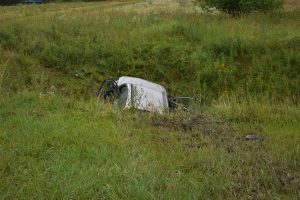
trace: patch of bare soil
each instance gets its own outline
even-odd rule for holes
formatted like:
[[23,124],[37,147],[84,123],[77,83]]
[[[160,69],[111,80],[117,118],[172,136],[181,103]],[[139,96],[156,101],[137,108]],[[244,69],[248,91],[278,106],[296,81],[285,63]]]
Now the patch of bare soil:
[[[236,152],[235,142],[241,139],[236,135],[237,131],[228,123],[224,120],[201,114],[193,116],[180,115],[170,116],[153,116],[150,121],[150,125],[154,127],[158,127],[171,129],[185,133],[181,135],[176,139],[188,150],[193,150],[202,148],[206,148],[207,146],[212,145],[224,148],[228,153]],[[202,136],[207,136],[213,140],[209,144],[204,140]]]
[[299,174],[298,174],[294,171],[286,167],[281,166],[275,166],[274,169],[276,175],[281,185],[281,190],[285,191],[283,192],[287,192],[290,190],[298,190],[300,185],[300,178]]
[[189,117],[183,116],[166,116],[160,117],[156,116],[151,118],[150,124],[155,127],[161,127],[170,128],[179,131],[190,132],[194,131],[200,132],[204,134],[211,135],[222,135],[227,134],[232,131],[232,129],[224,120],[220,119],[216,119],[209,116],[207,116],[203,114],[199,114],[199,115]]

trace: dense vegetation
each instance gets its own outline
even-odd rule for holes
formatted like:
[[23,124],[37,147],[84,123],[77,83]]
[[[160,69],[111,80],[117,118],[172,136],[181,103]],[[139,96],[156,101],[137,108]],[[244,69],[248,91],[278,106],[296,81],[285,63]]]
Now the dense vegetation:
[[[300,10],[274,12],[267,15],[257,13],[238,19],[219,13],[208,13],[183,7],[174,9],[169,5],[119,2],[100,2],[96,3],[69,3],[41,5],[22,5],[0,8],[0,199],[209,199],[299,199],[300,195],[300,145],[300,111],[299,106],[300,86]],[[163,84],[171,94],[197,96],[199,101],[191,113],[171,113],[165,116],[121,110],[98,101],[94,95],[100,83],[106,78],[117,78],[122,75],[136,76]],[[244,136],[252,132],[263,137],[263,142],[244,141]]]
[[235,16],[240,15],[244,13],[248,13],[254,11],[261,11],[266,12],[271,11],[275,9],[282,8],[284,4],[284,0],[234,0],[198,0],[205,3],[209,6],[213,6],[226,12],[235,15]]
[[103,1],[107,1],[105,0],[44,0],[40,1],[36,0],[0,0],[0,6],[5,6],[18,4],[25,3],[45,3],[62,2],[88,2]]
[[0,5],[13,5],[21,2],[19,1],[21,0],[0,0]]
[[[204,16],[179,13],[166,13],[141,15],[133,13],[126,14],[121,18],[115,13],[108,14],[95,11],[87,12],[85,16],[75,15],[70,18],[65,18],[63,12],[58,16],[53,13],[46,15],[39,14],[45,5],[30,11],[19,9],[16,20],[9,19],[1,21],[0,32],[0,43],[3,52],[16,52],[8,62],[13,62],[15,68],[21,67],[26,69],[27,75],[20,74],[17,83],[12,82],[9,76],[5,82],[10,90],[19,90],[23,88],[40,87],[38,78],[30,70],[36,70],[36,66],[42,66],[59,73],[64,73],[68,79],[74,80],[74,74],[78,73],[81,78],[73,82],[82,82],[86,80],[93,85],[88,88],[81,89],[91,95],[96,84],[107,78],[116,78],[121,75],[128,75],[137,76],[159,82],[166,86],[171,92],[186,95],[200,95],[210,100],[224,95],[276,99],[276,101],[289,99],[297,103],[300,95],[300,86],[299,20],[299,12],[264,15],[257,14],[238,20],[232,19],[225,16]],[[6,10],[2,9],[4,17]],[[41,20],[34,19],[41,16]]]

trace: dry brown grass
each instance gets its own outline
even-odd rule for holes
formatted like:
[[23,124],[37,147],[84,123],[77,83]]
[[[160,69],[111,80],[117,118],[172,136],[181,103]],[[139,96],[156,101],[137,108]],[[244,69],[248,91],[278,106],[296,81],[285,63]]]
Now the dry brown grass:
[[287,4],[292,5],[298,5],[299,7],[300,4],[300,0],[287,0]]
[[299,8],[300,6],[300,0],[286,0],[286,7],[289,8],[296,8],[294,7]]
[[160,12],[168,13],[172,13],[180,11],[182,12],[189,13],[202,13],[204,12],[202,8],[198,6],[195,6],[195,5],[192,0],[146,0],[135,4],[129,4],[122,6],[116,7],[111,9],[112,11],[116,11],[124,13],[137,13],[141,14],[152,13],[162,13]]

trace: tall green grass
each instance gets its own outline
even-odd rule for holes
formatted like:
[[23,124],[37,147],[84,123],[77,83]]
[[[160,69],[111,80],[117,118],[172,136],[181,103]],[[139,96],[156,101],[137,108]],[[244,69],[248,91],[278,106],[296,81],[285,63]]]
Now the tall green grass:
[[[299,99],[299,71],[300,61],[299,10],[288,13],[276,13],[268,15],[257,14],[248,16],[238,20],[221,15],[211,16],[212,15],[185,14],[181,12],[149,13],[144,14],[109,11],[102,8],[69,12],[63,12],[40,14],[30,14],[30,7],[28,7],[28,17],[2,21],[0,28],[0,42],[2,49],[14,52],[23,59],[34,60],[35,64],[69,76],[76,73],[83,79],[97,83],[106,78],[117,78],[122,75],[136,76],[158,82],[166,86],[171,92],[186,95],[201,95],[208,100],[215,99],[221,96],[234,95],[241,97],[250,96],[264,97],[275,100],[291,99],[297,103]],[[26,64],[19,63],[15,65],[26,66]]]
[[[0,132],[0,197],[4,199],[32,199],[69,199],[73,198],[84,199],[205,199],[241,199],[250,198],[268,199],[272,198],[287,199],[297,199],[299,195],[299,134],[299,110],[290,111],[282,108],[280,117],[288,114],[287,120],[262,118],[260,122],[244,123],[243,116],[244,111],[235,111],[236,119],[227,121],[224,117],[232,110],[221,104],[212,107],[202,108],[200,120],[194,129],[187,131],[174,122],[182,123],[178,116],[168,117],[157,116],[131,111],[122,111],[94,100],[84,101],[51,93],[41,95],[34,92],[23,92],[11,98],[0,98],[0,117],[1,121]],[[265,138],[261,143],[243,141],[243,136],[253,130]],[[224,124],[209,120],[214,114],[226,120]],[[274,110],[265,113],[278,116]],[[260,112],[257,108],[253,112]],[[292,117],[298,117],[297,121]]]

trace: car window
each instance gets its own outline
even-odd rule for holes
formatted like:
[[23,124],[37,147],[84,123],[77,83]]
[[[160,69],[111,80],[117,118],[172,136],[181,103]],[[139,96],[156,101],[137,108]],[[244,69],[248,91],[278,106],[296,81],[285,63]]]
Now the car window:
[[125,107],[127,102],[128,94],[128,88],[125,84],[124,86],[121,86],[119,90],[119,97],[117,101],[118,101],[118,105],[122,107]]
[[97,94],[97,96],[106,100],[113,99],[115,94],[117,91],[117,85],[115,81],[111,80],[105,80],[102,84],[100,89],[99,90]]

